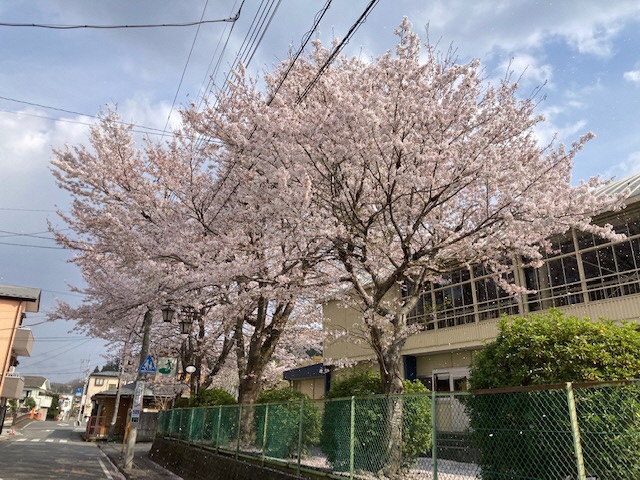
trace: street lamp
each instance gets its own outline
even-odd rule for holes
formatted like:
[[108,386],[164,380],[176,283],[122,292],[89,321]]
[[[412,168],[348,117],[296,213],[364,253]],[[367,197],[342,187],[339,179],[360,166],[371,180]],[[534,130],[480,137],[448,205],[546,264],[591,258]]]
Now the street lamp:
[[[194,321],[196,320],[200,313],[193,307],[189,306],[183,306],[178,313],[180,332],[182,334],[188,334]],[[176,312],[176,310],[170,305],[166,305],[161,309],[163,321],[167,323],[171,323]]]
[[162,314],[163,322],[168,323],[170,323],[172,320],[176,311],[174,308],[169,305],[165,305],[161,310]]
[[179,322],[181,334],[188,334],[194,321],[197,317],[198,313],[194,307],[189,306],[181,308],[180,322]]

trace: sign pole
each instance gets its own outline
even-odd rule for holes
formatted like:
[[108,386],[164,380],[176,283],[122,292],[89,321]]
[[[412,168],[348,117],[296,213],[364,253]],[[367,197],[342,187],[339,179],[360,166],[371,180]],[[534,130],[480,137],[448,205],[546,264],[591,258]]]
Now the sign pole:
[[137,374],[136,380],[135,391],[132,408],[129,434],[127,440],[124,467],[125,470],[129,470],[133,467],[134,449],[137,437],[137,430],[142,409],[144,394],[144,380],[147,373],[155,372],[155,366],[149,354],[150,333],[152,321],[152,310],[147,310],[144,316],[143,325],[143,338],[140,356],[140,367]]

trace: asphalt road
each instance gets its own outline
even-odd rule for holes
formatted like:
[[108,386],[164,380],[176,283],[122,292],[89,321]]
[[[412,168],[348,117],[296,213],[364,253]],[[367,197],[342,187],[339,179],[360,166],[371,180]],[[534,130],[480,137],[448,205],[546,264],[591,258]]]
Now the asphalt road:
[[122,480],[122,476],[113,466],[104,453],[93,443],[83,441],[81,437],[82,428],[76,427],[71,422],[35,421],[20,429],[14,436],[7,435],[7,431],[3,432],[0,444],[0,480],[54,480]]

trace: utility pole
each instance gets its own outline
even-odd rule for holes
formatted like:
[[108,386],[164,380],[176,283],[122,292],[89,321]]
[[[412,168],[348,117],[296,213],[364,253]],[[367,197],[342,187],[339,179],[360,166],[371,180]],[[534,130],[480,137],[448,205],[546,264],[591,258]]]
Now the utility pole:
[[85,375],[85,380],[81,396],[78,412],[77,423],[79,427],[82,423],[83,417],[84,417],[84,413],[86,397],[88,393],[88,388],[90,368],[90,357],[87,359],[82,359],[81,364],[86,364]]
[[122,354],[120,359],[119,372],[116,397],[114,409],[110,425],[107,441],[112,441],[113,439],[118,414],[121,395],[122,376],[124,367],[124,354],[125,344],[123,344]]
[[142,365],[149,354],[150,333],[152,322],[152,312],[149,308],[145,313],[143,321],[143,336],[138,370],[136,378],[135,389],[130,426],[126,447],[124,467],[125,470],[130,470],[133,464],[134,452],[134,447],[136,442],[139,417],[135,418],[134,413],[137,407],[141,411],[143,402],[145,385],[144,379],[146,374],[142,372]]

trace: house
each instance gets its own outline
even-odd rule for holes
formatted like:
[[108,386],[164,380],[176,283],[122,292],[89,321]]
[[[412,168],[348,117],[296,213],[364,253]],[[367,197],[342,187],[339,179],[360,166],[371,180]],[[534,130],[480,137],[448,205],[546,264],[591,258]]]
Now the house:
[[[510,295],[500,289],[492,276],[480,265],[450,271],[444,282],[428,284],[408,322],[422,322],[424,329],[408,339],[402,351],[404,378],[421,380],[429,389],[442,392],[466,390],[469,370],[476,352],[497,336],[499,321],[503,315],[525,315],[531,312],[543,312],[554,307],[577,317],[606,318],[616,321],[640,321],[640,173],[605,187],[602,193],[617,193],[629,189],[626,209],[618,212],[607,212],[593,219],[596,224],[612,224],[616,232],[627,234],[627,239],[617,242],[606,241],[584,232],[572,231],[563,236],[552,239],[554,253],[548,255],[542,268],[525,267],[521,259],[515,259],[509,274],[511,281],[536,293]],[[324,304],[325,329],[342,333],[333,340],[326,342],[324,349],[325,364],[337,360],[345,360],[365,368],[377,368],[373,352],[366,343],[353,340],[364,335],[357,325],[361,318],[358,312],[334,300]],[[305,378],[298,378],[296,383],[301,385]]]
[[53,398],[49,393],[51,389],[49,381],[46,377],[40,376],[33,376],[25,375],[23,378],[24,382],[23,393],[23,397],[21,401],[22,406],[27,398],[33,398],[35,402],[36,419],[45,420],[47,416],[47,410],[51,407]]
[[27,312],[39,312],[41,290],[35,288],[6,285],[0,285],[0,433],[3,425],[8,399],[21,399],[24,385],[24,381],[15,371],[18,356],[30,356],[32,351],[34,338],[30,329],[21,327]]
[[290,386],[303,393],[313,400],[321,399],[330,388],[331,376],[331,366],[326,366],[322,363],[317,363],[312,365],[304,366],[283,372],[283,379],[289,381]]
[[[114,426],[113,437],[122,439],[125,433],[135,391],[135,382],[121,386],[119,393],[117,387],[99,392],[93,395],[92,400],[93,408],[85,430],[85,439],[92,440],[107,438],[113,417],[116,404],[118,401],[118,406]],[[138,427],[137,442],[152,441],[155,434],[157,415],[156,401],[168,397],[173,398],[173,390],[162,391],[162,385],[157,385],[152,388],[145,386],[143,397],[143,408]]]
[[70,419],[74,401],[74,396],[69,394],[60,394],[59,397],[59,419],[65,421]]
[[90,374],[86,382],[83,392],[79,414],[79,419],[86,419],[90,416],[93,409],[92,398],[95,394],[108,390],[114,390],[118,387],[119,379],[119,373],[112,371],[105,371],[101,372],[94,372]]

